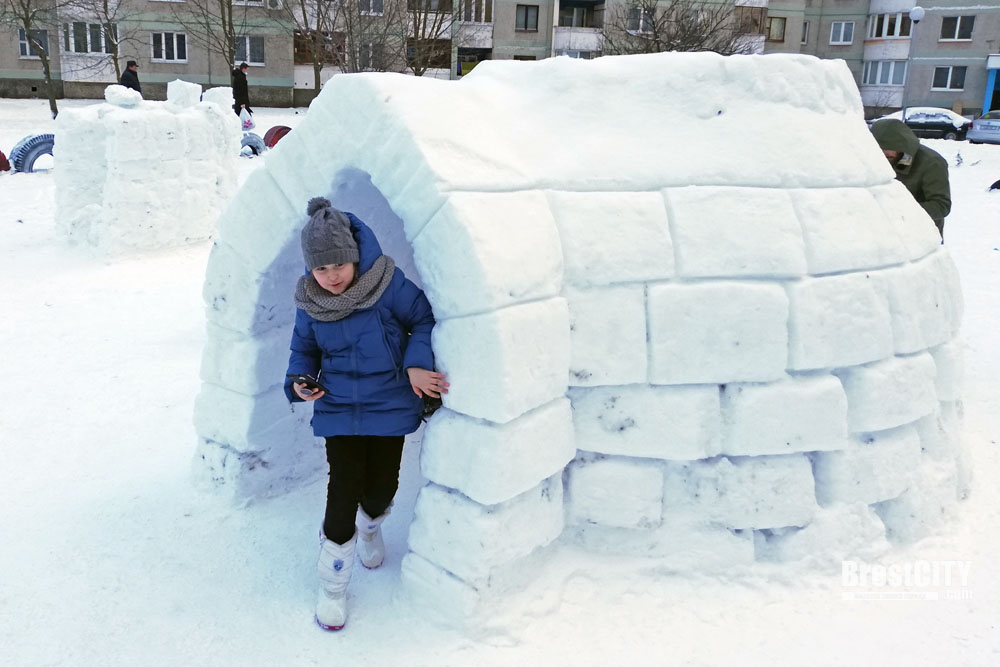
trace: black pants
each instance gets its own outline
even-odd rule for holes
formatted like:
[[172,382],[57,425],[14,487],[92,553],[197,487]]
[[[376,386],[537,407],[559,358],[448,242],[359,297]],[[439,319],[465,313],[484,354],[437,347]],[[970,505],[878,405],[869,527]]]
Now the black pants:
[[399,471],[404,440],[403,436],[335,436],[326,438],[327,457],[330,467],[326,512],[323,529],[326,538],[343,545],[354,535],[357,511],[359,504],[370,517],[375,518],[383,514],[391,503],[398,488]]

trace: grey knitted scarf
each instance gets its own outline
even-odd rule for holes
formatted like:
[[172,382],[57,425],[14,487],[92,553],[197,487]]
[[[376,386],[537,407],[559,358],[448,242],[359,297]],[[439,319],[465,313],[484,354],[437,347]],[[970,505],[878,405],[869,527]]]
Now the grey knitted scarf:
[[319,285],[311,273],[300,277],[296,287],[295,298],[296,306],[318,320],[325,322],[337,321],[345,318],[357,310],[369,307],[376,303],[391,281],[395,267],[394,260],[389,256],[381,255],[369,270],[360,276],[343,294],[337,295],[333,294]]

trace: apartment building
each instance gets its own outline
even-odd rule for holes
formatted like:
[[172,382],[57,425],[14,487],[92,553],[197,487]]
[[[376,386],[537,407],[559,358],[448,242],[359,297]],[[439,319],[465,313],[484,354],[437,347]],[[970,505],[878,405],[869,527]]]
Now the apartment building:
[[[1000,106],[1000,2],[971,2],[967,0],[935,0],[918,22],[910,15],[916,0],[689,0],[693,3],[733,6],[733,19],[744,33],[749,51],[764,53],[802,53],[843,60],[854,74],[869,117],[905,106],[940,106],[970,115]],[[357,0],[359,12],[369,19],[388,18],[395,6],[410,32],[393,47],[402,53],[392,66],[376,67],[374,55],[380,47],[361,38],[344,39],[343,26],[325,34],[333,49],[320,77],[321,83],[341,71],[333,51],[356,50],[358,67],[407,71],[404,51],[412,57],[415,35],[413,11],[420,8],[445,15],[434,38],[450,43],[450,59],[445,51],[425,76],[459,78],[487,59],[537,60],[559,55],[587,59],[601,55],[605,23],[623,20],[629,31],[644,33],[646,18],[638,3],[651,0]],[[119,62],[137,59],[146,97],[163,98],[167,81],[179,78],[207,85],[228,85],[231,66],[193,22],[182,20],[185,12],[197,18],[197,9],[206,0],[119,0],[122,8],[115,26],[123,40]],[[248,61],[252,100],[259,105],[305,105],[315,93],[315,75],[307,42],[280,0],[232,0],[242,18],[237,26],[236,62]],[[41,27],[52,58],[58,96],[98,97],[103,86],[115,79],[100,25],[62,11],[57,24]],[[0,33],[0,96],[42,96],[39,57],[17,30]]]

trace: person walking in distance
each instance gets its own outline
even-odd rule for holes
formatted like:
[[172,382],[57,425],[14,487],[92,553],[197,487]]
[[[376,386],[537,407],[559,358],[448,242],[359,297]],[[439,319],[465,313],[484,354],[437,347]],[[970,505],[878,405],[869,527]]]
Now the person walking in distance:
[[250,105],[248,90],[248,82],[246,74],[250,66],[245,62],[242,62],[239,67],[232,70],[232,85],[234,101],[234,111],[239,116],[242,109],[246,109],[248,113],[254,113]]
[[122,73],[120,80],[120,85],[127,87],[141,94],[141,89],[138,74],[138,66],[136,60],[129,60],[126,65],[126,69]]

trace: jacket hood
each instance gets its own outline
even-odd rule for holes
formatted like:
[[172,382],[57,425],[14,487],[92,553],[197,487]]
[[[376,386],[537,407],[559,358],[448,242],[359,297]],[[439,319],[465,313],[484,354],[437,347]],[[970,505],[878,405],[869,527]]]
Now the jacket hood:
[[383,254],[379,243],[374,233],[367,225],[350,212],[345,212],[345,214],[351,222],[351,229],[355,239],[358,244],[359,256],[359,273],[363,273],[369,270],[377,259]]
[[871,132],[879,145],[884,150],[895,150],[911,156],[916,155],[920,145],[919,140],[909,127],[899,119],[882,119],[871,125]]

